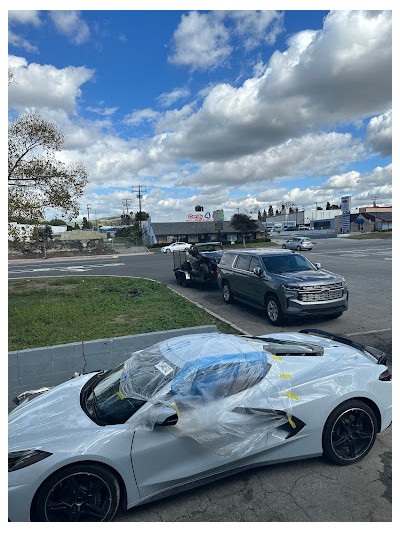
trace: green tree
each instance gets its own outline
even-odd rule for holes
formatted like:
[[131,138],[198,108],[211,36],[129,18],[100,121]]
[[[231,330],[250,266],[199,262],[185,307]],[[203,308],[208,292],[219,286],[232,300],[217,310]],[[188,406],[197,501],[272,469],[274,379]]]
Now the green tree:
[[48,242],[53,239],[53,235],[52,228],[47,224],[43,227],[35,227],[32,236],[33,240],[35,240],[43,244],[43,250],[44,258],[46,258],[47,257],[46,252],[48,246]]
[[89,221],[88,221],[86,217],[83,217],[82,224],[82,229],[88,230],[93,228],[93,224]]
[[331,209],[331,205],[329,201],[328,201],[326,205],[326,210],[330,210]]
[[66,226],[67,224],[64,220],[55,218],[55,219],[50,220],[49,225],[52,226]]
[[268,217],[270,217],[274,216],[274,211],[272,205],[270,205],[268,209]]
[[135,221],[145,221],[149,218],[149,214],[148,213],[143,211],[140,211],[135,214]]
[[132,218],[127,214],[122,214],[120,218],[121,218],[121,225],[128,226],[132,224],[133,222]]
[[68,165],[56,159],[55,153],[63,148],[64,136],[58,129],[56,125],[46,120],[35,111],[22,115],[9,127],[8,136],[8,176],[9,222],[17,217],[25,217],[32,221],[36,224],[45,217],[45,209],[49,207],[60,209],[63,215],[67,215],[71,218],[79,214],[78,198],[83,194],[83,190],[88,180],[87,171],[81,163],[75,163]]
[[257,230],[257,223],[246,214],[236,214],[232,216],[230,223],[232,227],[238,232],[242,233],[243,242],[243,246],[246,247],[245,240],[245,234],[252,232]]

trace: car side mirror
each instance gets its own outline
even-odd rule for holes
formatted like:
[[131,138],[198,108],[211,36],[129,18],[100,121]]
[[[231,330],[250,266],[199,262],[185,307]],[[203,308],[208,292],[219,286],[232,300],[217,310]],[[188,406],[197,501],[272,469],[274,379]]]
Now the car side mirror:
[[321,269],[321,263],[315,263],[315,265],[318,270]]
[[164,406],[157,409],[157,413],[155,421],[155,425],[158,426],[165,426],[174,425],[177,423],[178,419],[177,413],[171,408]]
[[259,277],[261,277],[263,272],[261,268],[260,267],[257,267],[253,268],[253,273]]
[[175,425],[178,421],[178,416],[176,413],[172,415],[165,418],[165,420],[158,422],[158,421],[154,424],[157,426],[166,426]]

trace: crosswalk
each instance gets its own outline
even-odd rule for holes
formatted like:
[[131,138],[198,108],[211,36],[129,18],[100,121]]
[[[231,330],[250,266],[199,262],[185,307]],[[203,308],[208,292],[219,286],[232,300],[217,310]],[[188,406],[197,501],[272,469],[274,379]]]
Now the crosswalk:
[[329,250],[324,250],[323,254],[329,254],[337,256],[345,257],[362,258],[375,259],[388,261],[392,261],[392,250],[385,247],[380,248],[373,247],[369,248],[364,248],[348,250],[335,250],[337,249]]
[[74,273],[75,272],[86,272],[91,270],[95,268],[101,268],[108,267],[123,266],[125,263],[115,262],[113,263],[101,263],[82,265],[77,265],[60,267],[54,266],[55,267],[37,268],[31,268],[15,269],[9,270],[9,274],[31,273],[48,272],[54,271]]

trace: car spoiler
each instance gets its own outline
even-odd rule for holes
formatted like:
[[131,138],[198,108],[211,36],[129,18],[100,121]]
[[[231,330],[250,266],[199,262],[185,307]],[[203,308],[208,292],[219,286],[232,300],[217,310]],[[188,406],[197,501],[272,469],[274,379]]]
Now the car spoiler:
[[342,343],[348,345],[365,353],[370,356],[376,360],[377,364],[386,365],[387,357],[386,353],[376,348],[369,346],[362,345],[344,337],[338,336],[329,332],[322,330],[309,328],[300,330],[299,333],[308,334],[315,334],[321,336],[326,337],[334,341]]

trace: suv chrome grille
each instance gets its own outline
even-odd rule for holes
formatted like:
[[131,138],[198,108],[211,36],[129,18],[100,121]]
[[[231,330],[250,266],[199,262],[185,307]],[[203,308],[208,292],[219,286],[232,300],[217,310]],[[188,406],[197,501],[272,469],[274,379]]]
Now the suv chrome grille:
[[302,287],[302,288],[298,290],[298,299],[305,302],[324,301],[338,299],[343,297],[344,293],[344,283],[340,282],[341,283],[336,283],[323,285]]

